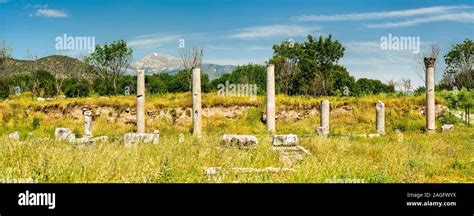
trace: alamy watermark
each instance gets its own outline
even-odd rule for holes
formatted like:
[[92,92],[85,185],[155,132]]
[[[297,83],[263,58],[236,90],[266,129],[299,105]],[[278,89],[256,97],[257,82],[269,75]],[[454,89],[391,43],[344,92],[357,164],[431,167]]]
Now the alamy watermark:
[[392,34],[388,34],[388,36],[382,36],[380,39],[380,49],[383,50],[412,50],[414,54],[418,54],[420,51],[420,37],[418,36],[392,36]]
[[18,205],[21,206],[45,206],[49,209],[55,209],[56,205],[55,202],[56,198],[55,193],[35,193],[27,190],[23,193],[19,193],[18,196]]
[[257,96],[257,84],[232,84],[228,82],[230,81],[226,81],[225,84],[218,84],[217,86],[218,90],[217,95],[220,97],[230,96],[237,97],[246,97],[244,96],[250,97],[251,100],[256,100]]
[[95,51],[95,37],[83,36],[68,36],[66,33],[61,36],[56,37],[55,39],[56,43],[55,46],[56,50],[85,50],[91,52]]

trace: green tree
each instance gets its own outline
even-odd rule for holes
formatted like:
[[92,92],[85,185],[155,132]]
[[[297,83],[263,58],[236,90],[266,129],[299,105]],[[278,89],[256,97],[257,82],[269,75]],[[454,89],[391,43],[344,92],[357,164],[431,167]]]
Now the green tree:
[[53,76],[49,72],[41,70],[40,70],[33,72],[31,76],[32,82],[32,89],[33,97],[38,96],[43,97],[47,97],[56,95],[55,80]]
[[117,94],[117,83],[120,78],[126,71],[130,63],[133,50],[129,48],[124,40],[114,41],[112,44],[96,45],[94,52],[85,58],[87,64],[93,65],[95,71],[99,78],[105,81],[104,85],[109,89],[108,94]]
[[173,78],[173,76],[169,74],[163,73],[161,73],[161,74],[149,76],[146,77],[147,82],[146,89],[151,93],[156,93],[161,94],[169,92],[168,85],[172,80]]
[[254,64],[248,64],[246,65],[237,66],[231,73],[225,74],[219,78],[212,81],[211,85],[213,89],[216,89],[219,84],[226,84],[227,81],[230,84],[257,84],[257,94],[263,94],[266,90],[266,67],[262,65]]
[[383,93],[387,93],[391,92],[392,88],[391,87],[383,83],[379,80],[370,79],[364,78],[362,78],[358,80],[357,79],[354,94],[358,96],[362,96],[366,95]]
[[349,95],[345,96],[354,95],[356,84],[355,78],[349,74],[345,67],[337,65],[335,65],[331,70],[329,79],[332,93],[330,94],[335,95],[339,95],[344,94],[345,88],[347,88]]
[[337,40],[333,40],[331,36],[324,38],[321,35],[317,41],[312,35],[308,35],[306,43],[298,43],[286,40],[282,44],[273,46],[274,54],[272,58],[269,62],[275,64],[276,70],[276,77],[277,81],[283,84],[279,87],[284,93],[291,94],[330,95],[333,93],[334,78],[337,78],[331,73],[339,72],[341,68],[334,69],[339,59],[343,57],[345,48]]
[[80,80],[76,78],[65,79],[62,85],[62,92],[68,97],[85,97],[89,96],[92,88],[88,81],[82,80]]
[[303,52],[303,56],[301,60],[302,71],[308,73],[307,78],[312,78],[311,89],[313,95],[330,95],[332,86],[331,85],[331,80],[330,80],[332,68],[338,61],[343,56],[345,48],[337,40],[333,42],[331,34],[326,39],[320,36],[318,42],[310,35],[308,35],[308,41],[304,43]]
[[444,56],[447,67],[446,68],[441,82],[444,87],[450,89],[455,86],[459,89],[463,88],[472,89],[474,88],[474,41],[469,39],[465,39],[463,43],[454,45],[452,49]]
[[[190,84],[187,79],[188,75],[188,71],[186,70],[181,70],[175,75],[173,77],[169,82],[167,86],[167,89],[171,92],[186,92],[191,90],[191,88]],[[201,73],[201,91],[204,92],[208,92],[211,90],[211,86],[208,75],[204,73]]]

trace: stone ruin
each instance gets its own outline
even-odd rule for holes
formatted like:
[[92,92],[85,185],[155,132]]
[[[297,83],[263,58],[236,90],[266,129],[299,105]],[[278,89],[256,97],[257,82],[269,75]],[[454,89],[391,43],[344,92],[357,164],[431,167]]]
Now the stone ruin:
[[129,96],[130,94],[130,87],[128,86],[127,85],[124,89],[124,94],[125,96]]
[[83,109],[84,121],[84,134],[82,138],[76,138],[76,135],[72,133],[70,129],[68,128],[56,128],[55,131],[55,136],[56,140],[67,141],[71,143],[83,145],[92,145],[99,141],[108,141],[108,137],[106,136],[93,137],[92,130],[92,122],[93,120],[92,113],[89,109],[85,108]]
[[446,124],[441,127],[443,133],[446,133],[454,130],[454,125],[452,124]]
[[286,165],[284,166],[290,166],[296,161],[302,160],[306,155],[313,155],[303,147],[299,145],[298,139],[297,135],[293,134],[287,134],[285,135],[273,135],[272,142],[272,149],[280,154],[280,161]]
[[137,71],[137,108],[136,119],[137,131],[134,133],[128,133],[124,135],[124,139],[125,147],[131,147],[136,144],[143,143],[150,143],[159,144],[159,131],[157,130],[153,133],[146,133],[145,130],[145,72],[142,68]]
[[316,130],[318,135],[322,137],[327,138],[327,137],[329,134],[330,129],[329,128],[329,118],[330,108],[330,104],[328,100],[322,100],[321,103],[320,122],[320,128],[319,126]]
[[230,134],[226,134],[222,136],[221,143],[223,146],[230,147],[246,148],[255,147],[258,145],[258,141],[256,137],[257,136],[249,135],[242,135]]
[[19,95],[21,95],[21,89],[19,85],[16,85],[14,89],[14,94],[18,96]]

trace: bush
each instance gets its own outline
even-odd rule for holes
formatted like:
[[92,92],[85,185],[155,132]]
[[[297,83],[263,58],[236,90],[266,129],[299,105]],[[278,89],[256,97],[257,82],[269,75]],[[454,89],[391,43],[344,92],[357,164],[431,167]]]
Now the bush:
[[33,94],[36,96],[44,97],[48,97],[55,96],[56,94],[55,81],[56,81],[53,75],[46,71],[40,70],[38,70],[33,73],[31,77],[33,83],[32,90]]
[[38,117],[34,117],[32,123],[32,125],[31,126],[33,130],[34,130],[40,127],[40,119]]
[[441,124],[455,124],[460,122],[460,119],[455,116],[455,115],[450,112],[443,112],[440,116],[438,120],[440,123]]
[[2,77],[1,79],[0,77],[0,97],[4,99],[9,97],[10,92],[9,83],[7,78],[6,77]]
[[71,78],[64,81],[62,88],[63,93],[68,97],[86,97],[90,95],[91,87],[89,83],[85,80],[79,80],[75,78]]

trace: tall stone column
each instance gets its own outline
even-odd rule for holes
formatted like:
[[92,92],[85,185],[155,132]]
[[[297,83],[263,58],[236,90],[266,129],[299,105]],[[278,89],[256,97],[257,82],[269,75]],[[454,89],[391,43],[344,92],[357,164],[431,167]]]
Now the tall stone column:
[[193,68],[192,71],[192,96],[193,110],[192,114],[193,128],[193,133],[194,135],[199,137],[202,135],[201,122],[201,114],[202,116],[201,109],[201,83],[200,68]]
[[425,109],[426,113],[426,127],[428,132],[430,133],[434,133],[435,131],[435,90],[434,69],[436,58],[424,58],[424,62],[426,70],[425,85],[426,83],[426,105]]
[[92,112],[89,110],[85,110],[83,114],[84,114],[84,137],[91,138],[93,136],[92,131]]
[[139,69],[138,71],[137,69],[137,116],[136,114],[137,120],[137,133],[145,133],[145,72],[143,69]]
[[266,100],[267,104],[266,105],[266,118],[267,132],[275,132],[275,105],[275,84],[274,65],[270,63],[267,67],[267,72],[266,93]]
[[376,129],[379,134],[385,134],[385,106],[383,102],[382,101],[378,101],[376,104]]
[[320,125],[322,129],[324,134],[329,134],[329,118],[330,108],[330,104],[328,100],[322,100],[321,103],[320,121]]

